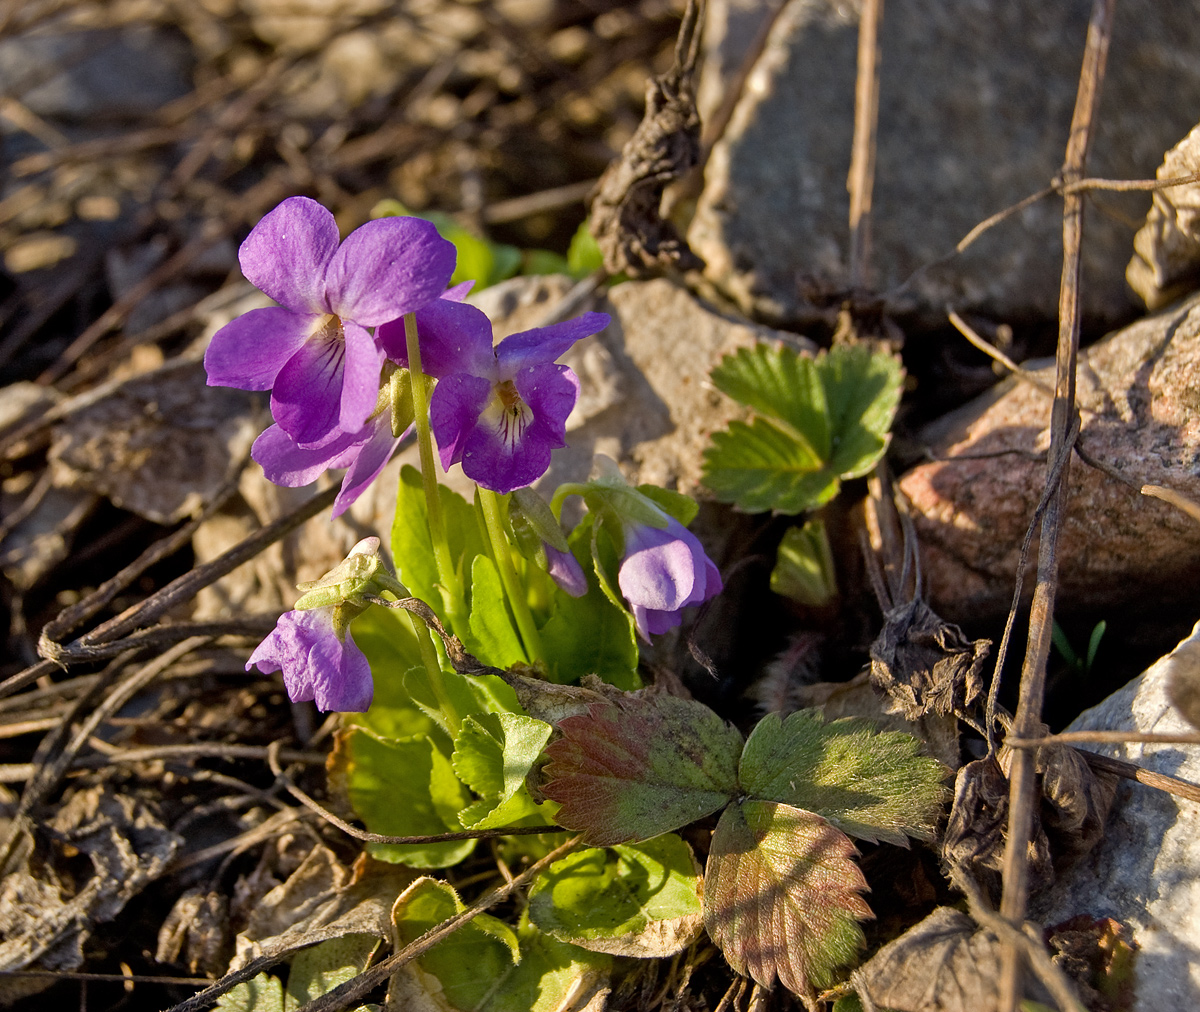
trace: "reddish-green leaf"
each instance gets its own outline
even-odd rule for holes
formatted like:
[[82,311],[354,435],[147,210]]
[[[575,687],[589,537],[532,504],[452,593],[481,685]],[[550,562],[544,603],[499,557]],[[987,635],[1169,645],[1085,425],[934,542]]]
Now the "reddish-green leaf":
[[868,885],[853,857],[857,853],[850,839],[820,816],[780,803],[749,801],[730,805],[722,815],[712,840],[705,878],[704,919],[707,930],[735,970],[769,988],[777,979],[797,995],[808,995],[833,983],[833,969],[853,959],[865,940],[857,922],[874,916],[861,895]]
[[566,828],[583,833],[588,844],[602,846],[645,840],[680,828],[721,808],[737,794],[737,764],[743,743],[739,731],[701,703],[669,696],[627,696],[615,701],[593,704],[588,714],[565,718],[557,725],[563,736],[544,750],[551,760],[545,771],[548,779],[543,793],[562,804],[556,820]]

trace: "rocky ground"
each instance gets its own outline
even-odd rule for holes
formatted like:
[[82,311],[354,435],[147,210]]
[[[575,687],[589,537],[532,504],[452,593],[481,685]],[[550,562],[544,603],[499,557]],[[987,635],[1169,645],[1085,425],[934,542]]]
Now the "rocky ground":
[[[245,457],[268,418],[261,396],[205,386],[200,356],[214,330],[264,299],[240,278],[235,249],[255,221],[286,195],[308,193],[332,208],[345,234],[385,199],[452,214],[460,225],[516,248],[566,254],[598,179],[641,122],[647,80],[669,69],[684,4],[675,0],[410,0],[27,0],[0,8],[0,562],[8,644],[0,663],[0,820],[6,839],[0,896],[0,970],[53,972],[0,977],[0,1005],[80,1001],[83,1008],[167,1008],[195,991],[188,981],[222,973],[257,903],[320,850],[343,875],[356,855],[351,842],[282,800],[266,761],[268,744],[284,738],[309,790],[324,790],[321,763],[333,725],[287,702],[275,680],[244,674],[246,652],[296,598],[295,583],[320,576],[362,536],[389,527],[400,460],[338,523],[300,512],[315,490],[273,487]],[[908,378],[888,462],[919,549],[927,601],[971,640],[1000,641],[1015,591],[1018,611],[998,701],[1014,711],[1038,546],[1022,546],[1045,490],[1062,256],[1062,195],[1045,192],[955,252],[977,224],[1051,186],[1064,161],[1091,7],[1081,0],[937,5],[889,0],[883,13],[869,245],[852,249],[847,184],[854,139],[859,3],[709,0],[697,89],[701,165],[667,191],[671,216],[699,262],[592,286],[577,305],[609,312],[615,323],[569,353],[584,390],[546,483],[585,479],[594,452],[617,458],[628,475],[700,497],[699,534],[726,574],[726,592],[690,632],[717,674],[707,673],[679,637],[646,657],[733,720],[770,707],[867,705],[849,701],[883,623],[859,545],[888,548],[859,480],[826,510],[841,596],[822,610],[787,604],[766,585],[784,520],[737,514],[707,497],[699,477],[707,437],[742,412],[707,381],[721,356],[766,339],[809,352],[855,332],[902,355]],[[1200,280],[1200,186],[1089,194],[1081,253],[1078,453],[1069,466],[1054,615],[1070,648],[1052,653],[1042,716],[1050,728],[1192,735],[1184,688],[1200,676],[1194,637],[1159,663],[1194,626],[1200,581]],[[1091,1010],[1187,1008],[1200,1002],[1193,800],[1126,780],[1098,848],[1055,864],[1030,910],[1047,927],[1085,913],[1140,949],[1135,993],[1084,993]],[[1200,4],[1124,0],[1117,6],[1087,175],[1112,179],[1179,178],[1199,170]],[[876,948],[955,898],[931,849],[895,860],[868,849]],[[572,277],[529,272],[476,293],[502,335],[532,325],[581,292]],[[615,992],[610,1008],[716,1008],[731,980],[718,955],[670,1002],[653,983]],[[1106,743],[1085,746],[1194,783],[1194,745]],[[996,1009],[994,986],[937,1005],[896,985],[880,1007]],[[953,769],[982,757],[984,742],[924,732]],[[190,936],[159,929],[182,919],[200,925]],[[67,979],[75,970],[130,979]],[[1105,622],[1094,657],[1084,646]]]

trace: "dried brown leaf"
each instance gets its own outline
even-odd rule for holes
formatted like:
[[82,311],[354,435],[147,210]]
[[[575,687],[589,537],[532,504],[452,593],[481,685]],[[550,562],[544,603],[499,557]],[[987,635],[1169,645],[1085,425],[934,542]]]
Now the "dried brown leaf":
[[377,861],[363,854],[348,870],[327,847],[318,844],[286,881],[267,894],[256,908],[245,930],[237,936],[231,970],[240,968],[256,957],[283,954],[335,938],[353,934],[372,934],[381,939],[391,939],[391,907],[397,897],[418,875],[405,867]]
[[705,263],[693,252],[673,224],[661,216],[662,193],[672,181],[682,178],[698,163],[700,150],[700,119],[695,104],[693,73],[699,39],[697,3],[692,0],[681,26],[675,62],[667,72],[651,80],[647,86],[644,118],[618,158],[608,166],[601,178],[591,208],[591,229],[604,256],[605,267],[610,274],[625,273],[634,278],[672,268],[680,270],[701,270]]
[[192,975],[199,973],[214,977],[222,972],[228,961],[225,950],[229,940],[229,902],[226,896],[218,892],[199,889],[191,889],[184,892],[177,900],[159,930],[155,958],[158,963],[180,962],[180,955]]
[[[1126,281],[1147,304],[1148,309],[1155,310],[1194,289],[1200,280],[1200,183],[1191,183],[1155,191],[1146,221],[1134,238],[1134,254],[1126,268]],[[1200,171],[1200,125],[1167,153],[1156,174],[1158,180],[1184,177]]]
[[[995,758],[986,757],[963,765],[956,777],[953,803],[943,840],[942,855],[952,869],[960,868],[994,894],[998,895],[1008,817],[1009,782]],[[1035,825],[1029,848],[1030,879],[1033,889],[1049,884],[1053,877],[1048,841],[1037,820],[1035,811]]]
[[[0,969],[23,969],[35,963],[43,969],[75,970],[83,963],[83,945],[99,925],[114,919],[130,899],[162,874],[183,841],[163,825],[156,812],[142,801],[101,785],[78,790],[58,809],[46,827],[54,844],[48,852],[37,848],[31,830],[18,826],[16,844],[11,848],[0,893]],[[83,853],[90,861],[93,874],[80,880],[60,869],[59,861]]]
[[991,646],[991,640],[969,640],[957,626],[943,621],[919,596],[887,612],[884,626],[870,649],[872,684],[896,702],[904,716],[911,720],[932,714],[946,716],[966,710],[981,693],[983,686],[982,668]]
[[[940,907],[900,937],[883,948],[861,968],[862,981],[876,1007],[901,1012],[994,1012],[998,1007],[998,983],[1000,978],[1001,946],[994,936],[977,929],[969,916],[952,908]],[[1039,989],[1028,994],[1036,1000],[1045,1000],[1049,997]]]

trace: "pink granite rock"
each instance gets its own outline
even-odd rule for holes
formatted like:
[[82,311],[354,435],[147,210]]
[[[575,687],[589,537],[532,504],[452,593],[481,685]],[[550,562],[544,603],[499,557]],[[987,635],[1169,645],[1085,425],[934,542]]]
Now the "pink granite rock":
[[[936,610],[950,620],[982,620],[1005,612],[1010,602],[1022,538],[1044,489],[1050,396],[1032,383],[1012,378],[983,397],[933,424],[923,435],[938,462],[913,467],[899,483],[913,505],[930,598]],[[1079,354],[1078,395],[1082,423],[1080,445],[1092,456],[1117,468],[1135,482],[1167,486],[1200,502],[1200,298],[1193,298],[1109,336]],[[1065,609],[1092,609],[1193,594],[1200,589],[1200,524],[1168,504],[1142,495],[1074,458],[1070,465],[1070,501],[1060,541],[1060,606]],[[1035,372],[1043,383],[1053,386],[1052,364]],[[1031,592],[1036,539],[1025,594]]]

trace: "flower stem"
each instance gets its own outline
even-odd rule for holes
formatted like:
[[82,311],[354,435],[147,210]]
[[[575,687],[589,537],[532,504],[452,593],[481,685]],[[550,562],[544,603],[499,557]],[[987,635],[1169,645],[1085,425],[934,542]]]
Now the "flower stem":
[[494,491],[479,487],[479,497],[489,538],[497,566],[527,654],[531,663],[544,659],[540,637],[529,608],[527,597],[520,583],[513,565],[510,547],[504,533],[499,500]]
[[561,511],[565,499],[572,495],[584,495],[588,490],[588,485],[579,483],[569,482],[561,485],[557,488],[550,502],[550,507],[556,519],[561,519]]
[[466,613],[463,588],[451,557],[436,475],[430,426],[428,394],[422,370],[415,314],[409,313],[404,316],[406,342],[410,373],[415,425],[417,433],[422,479],[426,501],[431,540],[447,617],[452,631],[461,632]]

